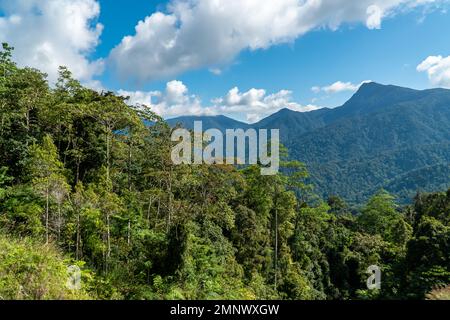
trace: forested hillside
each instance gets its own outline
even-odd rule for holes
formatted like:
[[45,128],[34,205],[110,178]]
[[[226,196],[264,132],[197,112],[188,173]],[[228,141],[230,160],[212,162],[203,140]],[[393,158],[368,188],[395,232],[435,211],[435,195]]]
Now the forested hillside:
[[[402,201],[406,202],[418,191],[434,191],[448,187],[450,163],[450,91],[441,89],[422,91],[418,91],[391,86],[382,86],[374,83],[364,85],[347,104],[333,111],[333,122],[319,129],[310,132],[286,143],[290,148],[294,157],[309,164],[317,186],[325,194],[338,194],[351,201],[357,203],[366,199],[378,189],[382,187],[399,196]],[[433,179],[438,175],[432,169],[438,165],[446,168],[447,175],[442,177],[447,181]],[[416,178],[411,185],[401,185],[392,182],[407,176]],[[418,175],[419,171],[425,174]]]
[[[296,161],[284,161],[282,175],[262,176],[257,165],[242,169],[220,165],[174,166],[171,161],[171,127],[145,106],[128,106],[125,99],[110,92],[99,93],[81,86],[66,68],[61,68],[59,81],[51,87],[39,70],[18,67],[12,60],[12,49],[4,44],[0,60],[0,299],[344,299],[418,299],[443,297],[450,280],[450,192],[417,195],[412,206],[398,207],[394,198],[383,190],[377,191],[359,210],[351,209],[341,198],[320,199],[308,183],[308,167]],[[82,270],[81,291],[67,289],[64,267],[77,264]],[[367,267],[378,264],[382,271],[382,290],[369,291],[366,286]],[[405,176],[404,184],[409,185],[413,176]],[[352,181],[356,187],[363,188],[360,181]],[[402,184],[402,180],[392,180],[393,184]]]
[[[396,195],[403,204],[409,203],[416,193],[437,191],[450,187],[450,90],[436,89],[420,91],[402,87],[381,85],[376,83],[365,83],[351,99],[342,106],[334,109],[324,109],[303,113],[285,109],[251,126],[257,128],[280,129],[282,142],[290,151],[291,158],[306,163],[311,174],[311,181],[319,194],[325,197],[339,195],[354,205],[368,200],[378,189],[383,188]],[[214,127],[223,128],[223,123],[229,123],[231,119],[219,119],[212,117],[201,117],[207,128]],[[170,125],[178,123],[191,129],[194,118],[170,119]]]

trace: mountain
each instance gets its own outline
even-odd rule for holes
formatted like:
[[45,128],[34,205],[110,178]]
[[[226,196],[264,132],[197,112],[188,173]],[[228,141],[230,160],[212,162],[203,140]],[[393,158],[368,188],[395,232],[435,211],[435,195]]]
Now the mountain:
[[[292,158],[306,163],[311,174],[311,180],[316,187],[316,191],[323,196],[338,195],[350,202],[355,203],[364,201],[378,190],[383,188],[397,195],[402,202],[409,200],[419,191],[432,191],[445,188],[450,186],[450,90],[443,89],[417,90],[390,85],[382,85],[374,82],[363,84],[357,92],[342,106],[334,109],[325,109],[304,113],[284,109],[251,126],[255,128],[280,129],[283,144],[287,146]],[[208,128],[210,125],[222,130],[229,128],[246,128],[250,126],[225,117],[201,117]],[[183,124],[189,127],[190,118],[183,118]]]
[[333,112],[331,112],[326,115],[324,120],[328,123],[349,117],[362,116],[386,109],[394,105],[404,102],[417,100],[421,95],[420,91],[391,85],[383,85],[373,82],[363,84],[357,92],[344,105],[339,108],[333,109]]
[[230,118],[225,116],[219,115],[221,116],[185,116],[171,119],[167,120],[168,124],[173,127],[179,125],[187,129],[192,130],[194,127],[194,121],[202,121],[203,130],[207,130],[213,128],[221,130],[223,133],[227,129],[237,129],[239,128],[246,129],[250,127],[250,125]]
[[[283,141],[289,141],[296,138],[298,136],[322,127],[325,125],[324,116],[331,110],[327,109],[323,109],[304,113],[293,111],[289,109],[283,109],[278,112],[268,117],[253,125],[252,127],[256,129],[280,129],[280,134]],[[295,128],[295,130],[291,129]]]
[[[293,158],[303,161],[308,165],[318,190],[325,196],[337,194],[352,202],[364,201],[380,188],[384,188],[400,196],[402,201],[413,196],[418,191],[432,191],[442,185],[425,173],[430,173],[429,167],[448,166],[450,161],[450,90],[439,89],[420,91],[392,86],[383,86],[376,84],[366,84],[346,104],[325,115],[327,125],[304,134],[295,139],[283,141],[290,151]],[[392,182],[405,176],[414,171],[416,179],[422,183],[411,183],[407,189],[394,187],[398,185]],[[449,184],[450,186],[450,175],[444,178]]]

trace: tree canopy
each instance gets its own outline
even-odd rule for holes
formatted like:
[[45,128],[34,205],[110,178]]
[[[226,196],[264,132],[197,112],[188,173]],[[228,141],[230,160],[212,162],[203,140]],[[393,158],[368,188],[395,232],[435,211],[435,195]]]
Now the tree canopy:
[[[387,192],[381,191],[359,207],[351,207],[336,195],[324,200],[316,196],[308,182],[306,165],[285,158],[279,175],[262,176],[258,165],[239,168],[227,165],[173,165],[170,158],[172,128],[146,106],[130,105],[126,99],[111,92],[99,92],[86,88],[73,78],[69,70],[62,67],[57,83],[49,86],[45,74],[35,69],[17,67],[12,58],[13,49],[4,43],[0,59],[0,298],[9,299],[372,299],[423,299],[429,292],[434,298],[450,280],[450,193],[419,194],[411,206],[399,207]],[[366,288],[367,268],[371,265],[378,265],[383,273],[382,290],[371,291]],[[82,288],[75,292],[67,288],[66,267],[76,265],[82,269]]]

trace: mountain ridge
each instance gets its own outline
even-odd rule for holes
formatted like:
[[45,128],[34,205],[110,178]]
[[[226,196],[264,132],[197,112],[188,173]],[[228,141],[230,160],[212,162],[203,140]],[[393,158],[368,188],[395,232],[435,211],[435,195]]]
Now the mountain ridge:
[[[302,112],[303,111],[297,111],[287,108],[283,108],[272,114],[254,123],[248,123],[234,119],[224,115],[214,115],[210,116],[206,115],[182,116],[166,119],[169,124],[174,125],[178,123],[183,124],[189,124],[189,121],[198,120],[225,119],[228,121],[234,122],[245,127],[252,127],[261,128],[265,126],[271,119],[276,118],[280,115],[291,115],[300,116],[298,115],[308,116],[308,118],[313,118],[338,111],[341,112],[345,109],[349,109],[355,104],[361,104],[362,102],[360,96],[365,102],[369,101],[367,95],[386,95],[386,91],[389,90],[391,94],[402,92],[401,96],[396,98],[396,103],[402,103],[424,94],[435,94],[439,93],[450,94],[450,89],[441,88],[421,89],[414,89],[390,84],[386,85],[375,82],[367,82],[362,84],[358,90],[354,93],[350,99],[346,101],[343,105],[332,108],[325,107],[320,109]],[[378,108],[379,106],[372,104],[372,107]],[[393,104],[391,99],[390,104]],[[408,92],[409,95],[405,97]]]
[[[331,109],[321,109],[303,113],[284,108],[254,124],[250,124],[238,128],[273,129],[280,129],[282,142],[288,149],[292,158],[306,163],[311,175],[311,181],[322,196],[338,195],[350,202],[360,202],[381,188],[387,189],[399,197],[402,202],[411,197],[419,190],[413,190],[413,186],[423,186],[420,191],[431,191],[442,189],[443,181],[448,181],[450,187],[450,170],[446,170],[450,161],[450,90],[438,88],[434,89],[418,90],[392,85],[384,85],[373,82],[363,84],[355,94],[342,106]],[[218,129],[224,129],[228,125],[234,125],[231,130],[244,123],[228,118],[206,118],[205,131],[209,125],[219,125]],[[396,179],[403,176],[409,177],[408,186],[395,183]],[[441,173],[449,173],[448,177],[430,178],[438,167]],[[172,124],[178,120],[173,119]],[[184,122],[190,119],[184,118]]]

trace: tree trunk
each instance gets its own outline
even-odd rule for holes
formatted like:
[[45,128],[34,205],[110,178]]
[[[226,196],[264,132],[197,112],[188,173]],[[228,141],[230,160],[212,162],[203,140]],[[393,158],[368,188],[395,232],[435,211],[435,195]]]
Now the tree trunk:
[[46,192],[46,207],[45,216],[46,234],[46,244],[49,244],[49,186],[47,181]]
[[169,233],[172,217],[173,207],[173,203],[172,184],[172,167],[171,167],[169,175],[168,184],[168,192],[169,198],[167,223],[166,230],[167,234]]
[[109,270],[109,261],[111,254],[111,250],[110,231],[110,217],[108,212],[106,216],[107,228],[107,235],[106,233],[107,240],[106,238],[107,244],[107,250],[105,258],[105,273],[108,274]]
[[275,279],[274,277],[275,290],[277,290],[278,271],[278,209],[275,209]]
[[158,200],[157,214],[155,222],[155,228],[157,227],[157,223],[158,221],[157,220],[160,214],[161,203],[161,199],[159,197]]
[[76,260],[79,260],[80,258],[80,244],[81,240],[80,227],[80,213],[78,210],[77,217],[77,228],[76,245]]
[[107,257],[109,260],[111,253],[111,247],[110,230],[110,216],[111,215],[107,214]]
[[79,180],[80,170],[81,161],[78,157],[77,161],[76,176],[76,181],[75,185],[78,184]]
[[131,141],[129,141],[128,146],[128,187],[130,192],[131,190],[131,179],[132,173],[131,173],[132,155],[132,146]]
[[110,178],[110,150],[111,146],[110,145],[110,129],[111,128],[107,127],[106,141],[107,157],[106,161],[107,163],[107,179],[109,182]]
[[57,229],[58,237],[58,242],[60,241],[61,235],[62,216],[61,211],[61,204],[58,200],[58,225],[57,223],[58,231]]
[[128,230],[127,241],[129,247],[131,244],[131,219],[129,219],[128,222]]
[[150,197],[148,204],[147,211],[147,224],[150,229],[150,219],[151,209],[154,199],[153,201],[153,197]]
[[4,128],[5,118],[6,109],[5,111],[6,105],[6,103],[2,103],[1,110],[2,114],[1,119],[1,126],[0,133],[3,137]]
[[26,113],[26,127],[28,133],[30,130],[30,110],[27,110]]

